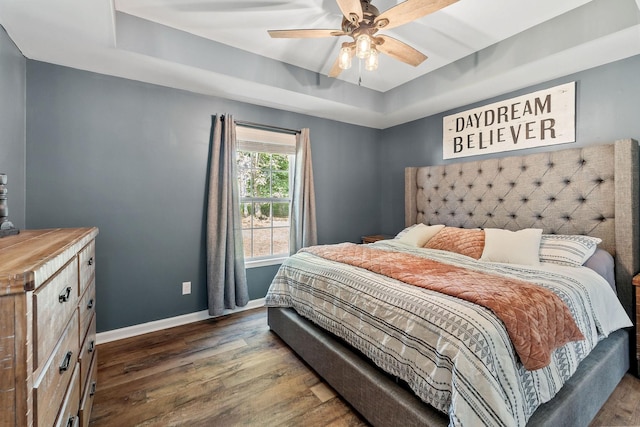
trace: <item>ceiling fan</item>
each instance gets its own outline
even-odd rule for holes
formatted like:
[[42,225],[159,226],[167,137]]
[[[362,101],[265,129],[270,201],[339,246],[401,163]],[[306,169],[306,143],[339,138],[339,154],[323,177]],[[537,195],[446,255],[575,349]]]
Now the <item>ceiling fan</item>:
[[427,59],[425,55],[407,44],[389,36],[375,34],[382,29],[389,29],[405,24],[457,2],[459,0],[407,0],[381,13],[367,0],[336,0],[340,9],[343,14],[342,29],[307,29],[269,30],[268,32],[272,38],[312,38],[348,36],[352,37],[353,41],[343,43],[340,52],[329,73],[329,77],[337,77],[342,70],[350,68],[353,56],[364,59],[366,70],[375,70],[378,66],[378,51],[388,55],[395,59],[413,66],[417,66]]

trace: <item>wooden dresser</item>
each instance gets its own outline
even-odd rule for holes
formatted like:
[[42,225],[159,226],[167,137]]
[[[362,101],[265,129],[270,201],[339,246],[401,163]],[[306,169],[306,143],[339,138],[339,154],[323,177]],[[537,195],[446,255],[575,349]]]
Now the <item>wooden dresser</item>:
[[97,359],[95,347],[96,324],[95,307],[95,239],[98,233],[98,228],[75,228],[71,229],[23,230],[17,235],[0,238],[0,426],[88,426],[97,375]]

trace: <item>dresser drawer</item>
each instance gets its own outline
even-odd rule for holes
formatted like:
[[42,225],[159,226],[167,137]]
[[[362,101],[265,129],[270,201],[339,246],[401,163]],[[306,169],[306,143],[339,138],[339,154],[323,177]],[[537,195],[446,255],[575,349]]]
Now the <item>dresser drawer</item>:
[[44,361],[48,358],[67,324],[72,314],[76,312],[79,297],[77,257],[73,257],[71,261],[46,283],[34,292],[34,318],[33,322],[34,328],[33,332],[34,338],[34,370],[40,367]]
[[94,281],[95,277],[95,240],[93,240],[82,249],[79,253],[80,294],[82,294],[88,285]]
[[62,403],[68,386],[74,373],[77,382],[79,379],[79,369],[75,369],[79,350],[78,337],[78,325],[77,310],[73,315],[62,334],[60,340],[57,344],[52,355],[43,365],[43,369],[34,384],[34,418],[37,426],[49,426],[53,425]]
[[89,376],[88,381],[84,390],[83,396],[81,401],[79,415],[81,427],[87,427],[89,424],[94,396],[96,391],[97,383],[97,357],[93,357],[89,370]]
[[79,372],[78,366],[74,370],[73,375],[66,394],[55,425],[57,427],[73,427],[79,425],[79,415],[78,417],[80,402],[80,388],[78,370]]
[[91,320],[95,313],[95,281],[96,280],[92,279],[92,283],[85,291],[80,300],[79,306],[80,324],[80,342],[82,343],[87,332]]
[[93,316],[86,336],[83,343],[78,360],[80,364],[81,387],[85,387],[90,367],[96,353],[96,317]]

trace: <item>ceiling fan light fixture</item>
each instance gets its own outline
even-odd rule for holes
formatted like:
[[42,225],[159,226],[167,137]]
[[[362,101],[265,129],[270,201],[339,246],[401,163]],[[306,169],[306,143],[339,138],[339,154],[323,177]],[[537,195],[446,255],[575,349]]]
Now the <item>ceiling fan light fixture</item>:
[[347,47],[342,47],[340,51],[338,64],[340,68],[340,69],[345,70],[351,68],[352,64],[351,53],[351,49]]
[[370,55],[365,59],[365,69],[368,71],[374,71],[378,69],[379,61],[378,56],[379,58],[378,51],[374,48],[373,47],[370,51]]
[[371,52],[372,42],[371,37],[367,34],[360,34],[356,39],[356,56],[361,59],[365,59],[368,58]]

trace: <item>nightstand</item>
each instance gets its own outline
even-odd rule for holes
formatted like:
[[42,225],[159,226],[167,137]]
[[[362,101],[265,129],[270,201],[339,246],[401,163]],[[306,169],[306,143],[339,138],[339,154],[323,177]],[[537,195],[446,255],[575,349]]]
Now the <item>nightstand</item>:
[[362,236],[362,243],[365,244],[372,243],[381,240],[392,239],[394,236],[382,234],[376,234],[378,235],[374,235]]

